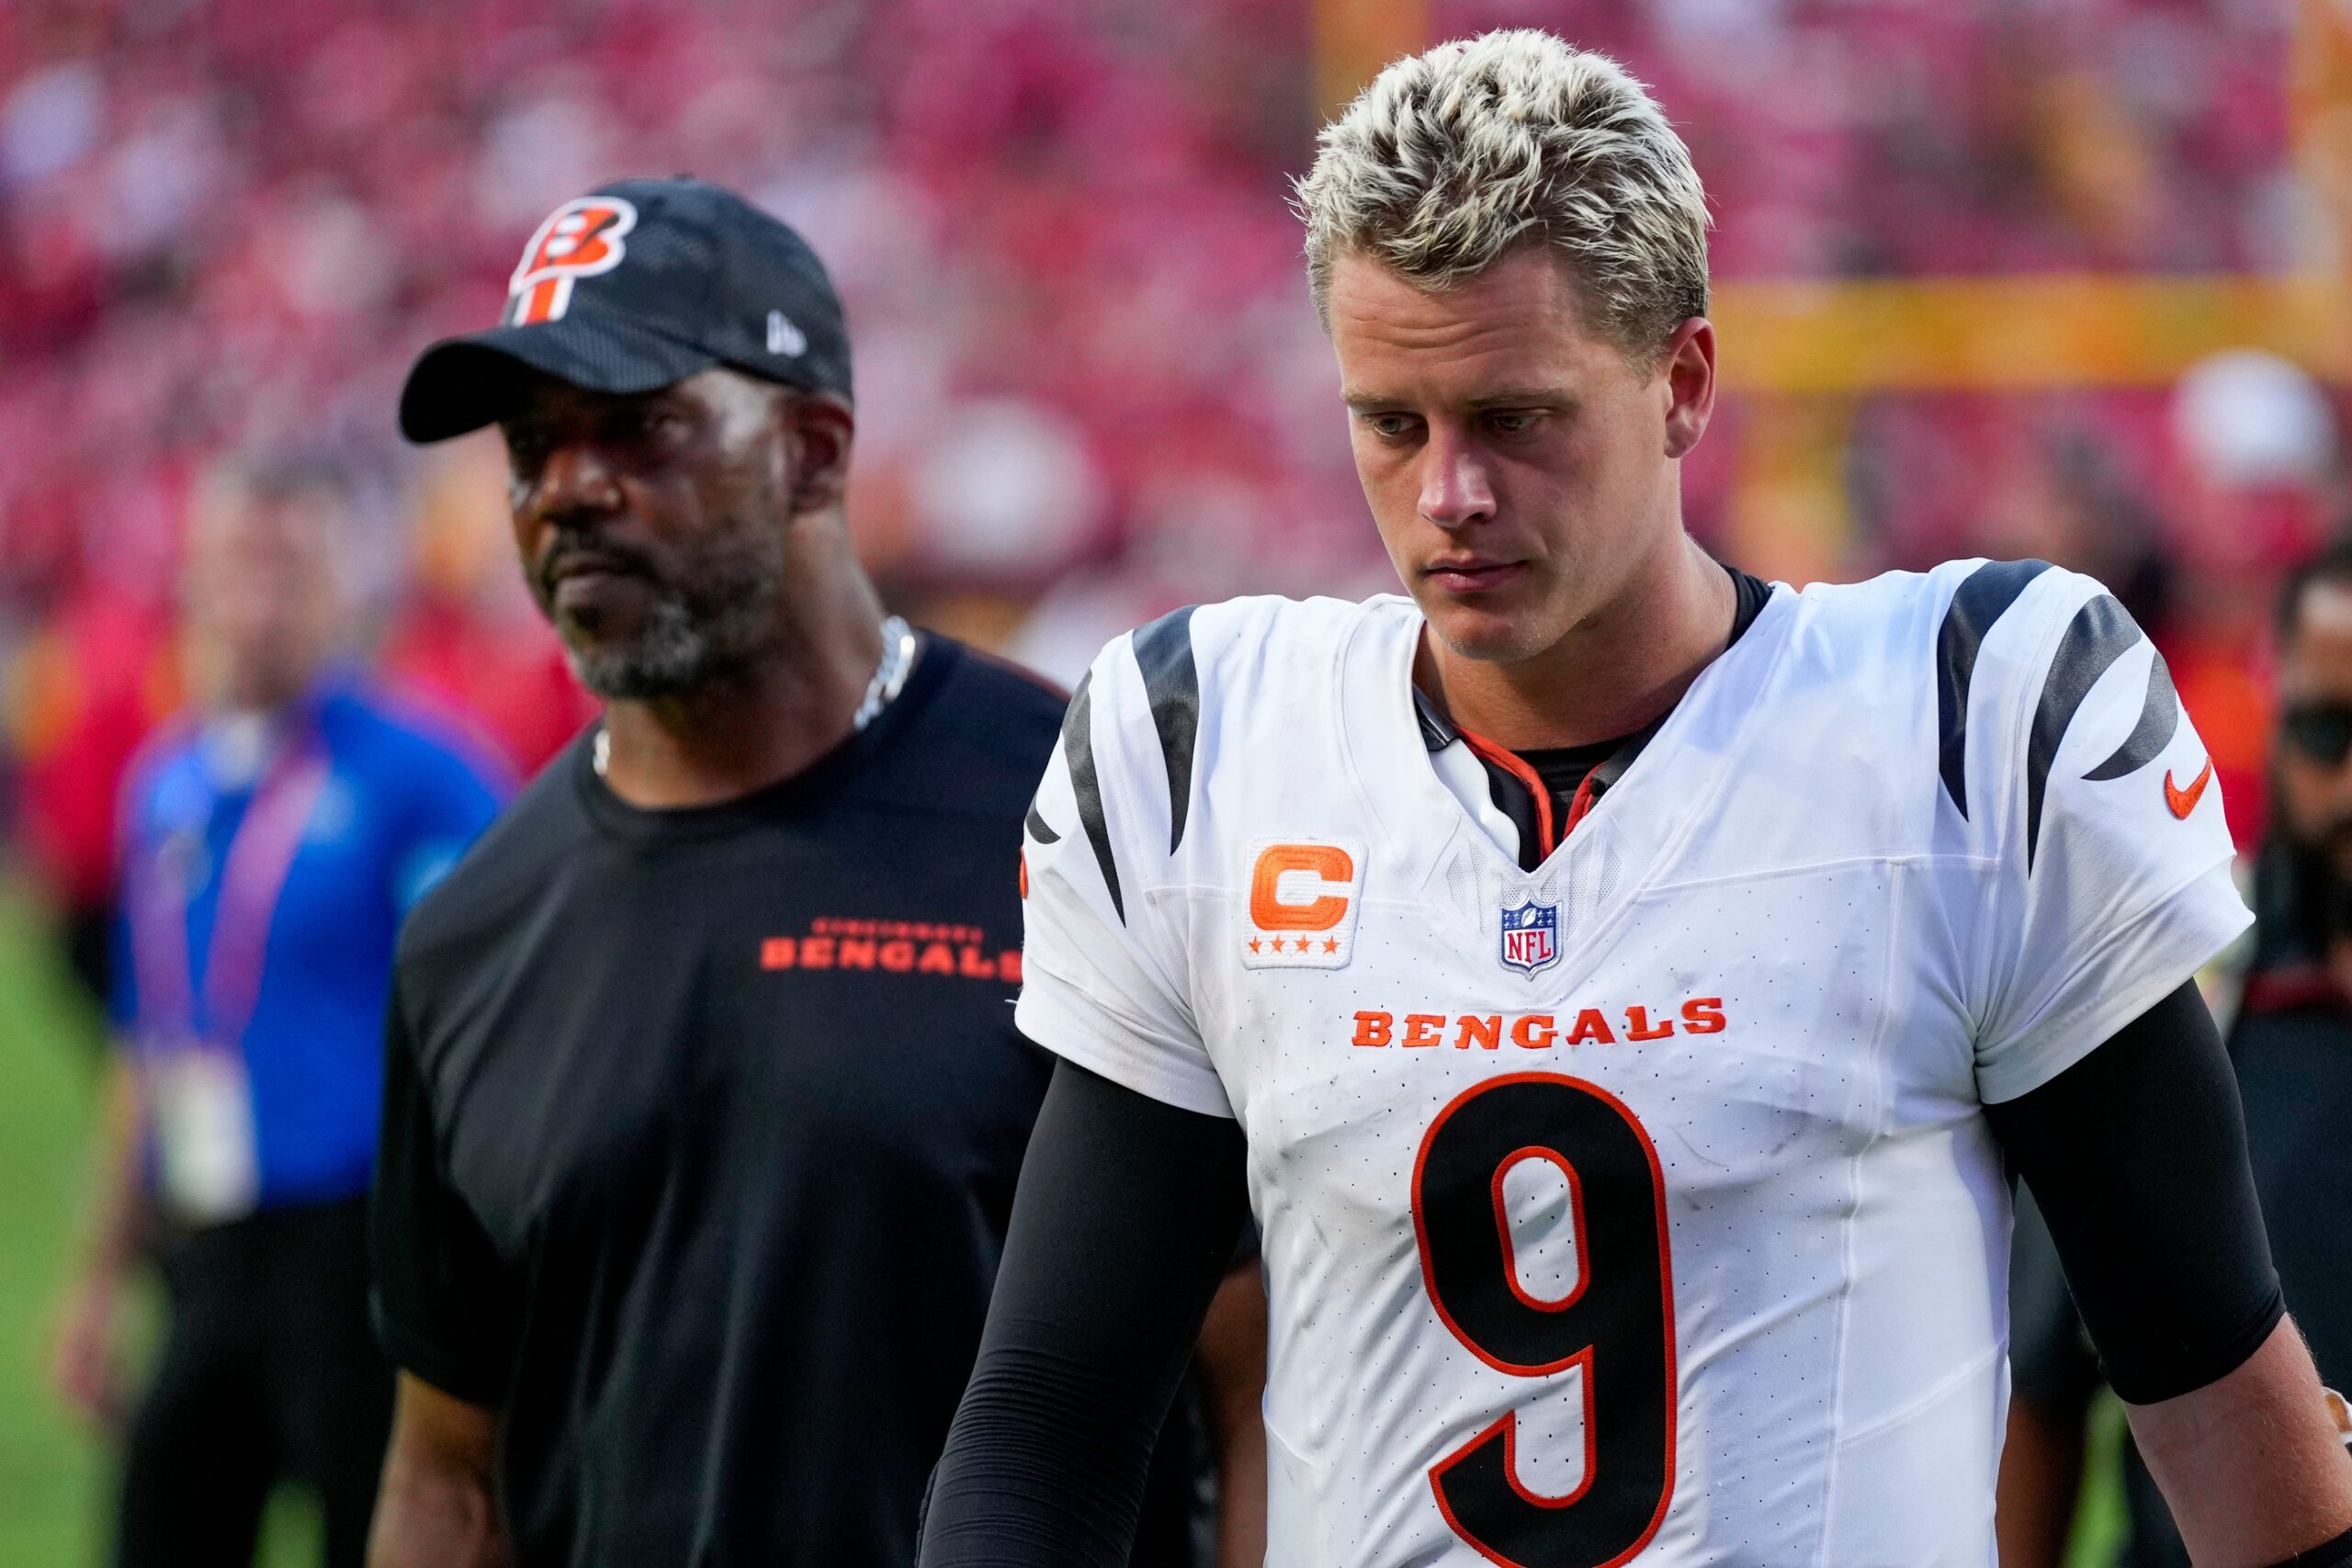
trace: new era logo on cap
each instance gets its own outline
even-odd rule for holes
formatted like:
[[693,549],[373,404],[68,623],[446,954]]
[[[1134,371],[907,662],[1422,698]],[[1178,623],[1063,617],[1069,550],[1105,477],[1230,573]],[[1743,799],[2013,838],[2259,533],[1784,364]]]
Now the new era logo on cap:
[[770,310],[766,321],[766,343],[769,354],[796,356],[805,352],[808,345],[806,335],[780,310]]
[[526,250],[510,282],[507,325],[538,324],[560,320],[569,310],[575,280],[611,272],[626,255],[625,237],[637,226],[638,210],[630,201],[616,196],[591,196],[566,202],[543,223]]

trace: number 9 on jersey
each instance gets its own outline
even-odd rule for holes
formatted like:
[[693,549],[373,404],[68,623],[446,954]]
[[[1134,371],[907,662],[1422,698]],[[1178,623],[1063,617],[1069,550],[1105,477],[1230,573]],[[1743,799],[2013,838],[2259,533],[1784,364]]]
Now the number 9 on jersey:
[[[1584,1471],[1568,1495],[1542,1495],[1522,1483],[1518,1461],[1519,1413],[1510,1410],[1430,1469],[1430,1481],[1448,1526],[1486,1558],[1508,1568],[1615,1568],[1646,1546],[1664,1518],[1673,1485],[1677,1388],[1670,1269],[1662,1176],[1654,1145],[1631,1111],[1605,1089],[1564,1075],[1523,1073],[1487,1080],[1455,1097],[1425,1134],[1414,1168],[1412,1202],[1423,1280],[1432,1305],[1454,1338],[1488,1366],[1517,1378],[1545,1379],[1577,1368],[1583,1393]],[[1573,1283],[1558,1297],[1539,1296],[1522,1280],[1505,1192],[1506,1177],[1528,1160],[1546,1162],[1566,1178],[1577,1265]]]

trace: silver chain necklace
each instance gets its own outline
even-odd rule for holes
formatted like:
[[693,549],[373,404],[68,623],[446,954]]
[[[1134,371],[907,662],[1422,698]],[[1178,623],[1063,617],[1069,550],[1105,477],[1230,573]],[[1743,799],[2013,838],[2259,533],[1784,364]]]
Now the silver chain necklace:
[[[893,614],[880,626],[883,647],[880,660],[852,718],[854,732],[863,732],[901,692],[913,666],[918,642],[916,634],[903,618]],[[610,751],[609,732],[600,724],[592,742],[592,765],[599,778],[607,775]]]

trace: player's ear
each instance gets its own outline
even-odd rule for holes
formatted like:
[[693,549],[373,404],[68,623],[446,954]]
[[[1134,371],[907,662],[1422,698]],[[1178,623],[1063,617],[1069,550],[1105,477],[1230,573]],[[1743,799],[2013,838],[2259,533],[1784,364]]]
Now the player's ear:
[[1711,322],[1702,316],[1687,319],[1668,341],[1662,357],[1662,383],[1667,399],[1665,456],[1678,459],[1687,455],[1699,442],[1711,420],[1715,390],[1715,336]]
[[779,399],[778,417],[786,423],[788,441],[796,458],[790,507],[795,514],[830,509],[840,502],[846,486],[854,427],[854,413],[848,401],[830,392],[786,393]]

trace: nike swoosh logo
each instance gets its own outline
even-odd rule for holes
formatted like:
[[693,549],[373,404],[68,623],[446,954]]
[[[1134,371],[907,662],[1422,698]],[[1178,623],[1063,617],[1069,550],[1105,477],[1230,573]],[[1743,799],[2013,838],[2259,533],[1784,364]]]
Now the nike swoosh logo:
[[2175,785],[2171,771],[2167,769],[2164,783],[2166,806],[2177,818],[2185,819],[2191,814],[2211,781],[2213,764],[2209,758],[2203,769],[2185,790]]

